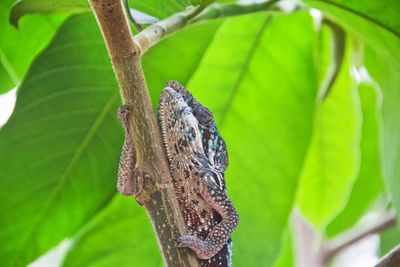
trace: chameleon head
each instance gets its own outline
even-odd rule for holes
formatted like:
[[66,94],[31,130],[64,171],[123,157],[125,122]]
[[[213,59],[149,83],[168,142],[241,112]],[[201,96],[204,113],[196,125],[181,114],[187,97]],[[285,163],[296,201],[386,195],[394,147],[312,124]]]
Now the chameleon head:
[[227,151],[225,143],[219,132],[217,128],[214,120],[213,115],[210,110],[209,110],[194,98],[192,94],[177,81],[169,81],[167,84],[167,88],[172,88],[186,103],[192,110],[192,113],[199,123],[198,127],[200,130],[203,146],[205,154],[208,159],[209,163],[219,170],[224,171],[227,167],[229,163]]
[[167,86],[162,92],[159,105],[159,120],[165,145],[167,149],[168,154],[173,153],[179,154],[181,151],[196,153],[204,153],[203,146],[201,138],[202,136],[199,129],[199,122],[193,114],[192,108],[190,108],[179,93]]

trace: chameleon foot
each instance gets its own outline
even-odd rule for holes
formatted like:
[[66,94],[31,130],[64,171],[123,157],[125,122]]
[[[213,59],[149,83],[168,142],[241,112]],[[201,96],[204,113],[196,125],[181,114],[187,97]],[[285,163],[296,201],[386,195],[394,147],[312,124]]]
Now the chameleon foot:
[[178,245],[176,246],[181,247],[185,247],[189,248],[195,252],[198,258],[205,260],[209,259],[215,255],[218,251],[214,251],[212,248],[211,244],[195,236],[189,235],[185,235],[180,237],[177,241]]

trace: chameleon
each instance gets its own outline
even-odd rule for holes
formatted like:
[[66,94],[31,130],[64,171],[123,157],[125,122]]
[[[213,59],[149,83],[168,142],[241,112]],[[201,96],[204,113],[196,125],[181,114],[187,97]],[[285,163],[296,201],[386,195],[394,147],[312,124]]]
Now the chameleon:
[[[216,126],[212,113],[195,99],[192,94],[177,81],[169,81],[161,94],[158,109],[158,121],[175,191],[183,218],[186,226],[186,233],[177,239],[177,246],[181,248],[188,248],[193,251],[200,260],[200,265],[204,267],[214,267],[218,266],[227,267],[232,266],[232,246],[231,235],[239,222],[239,215],[227,195],[224,173],[229,163],[226,145]],[[133,143],[129,136],[127,118],[129,111],[126,106],[122,106],[119,111],[119,118],[125,130],[125,138],[119,167],[117,188],[120,192],[130,196],[133,192],[132,185],[132,177],[135,167],[135,155]]]

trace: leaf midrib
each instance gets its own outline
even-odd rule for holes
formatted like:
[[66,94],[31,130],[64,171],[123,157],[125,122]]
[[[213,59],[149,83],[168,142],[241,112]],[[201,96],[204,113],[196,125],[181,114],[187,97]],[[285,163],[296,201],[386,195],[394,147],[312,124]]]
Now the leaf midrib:
[[54,199],[58,196],[62,189],[62,185],[64,185],[69,175],[75,166],[78,162],[84,151],[90,143],[94,136],[97,131],[98,130],[113,106],[114,102],[117,98],[118,94],[114,93],[106,103],[103,109],[90,128],[88,132],[85,136],[82,142],[77,149],[75,153],[64,170],[53,191],[47,202],[42,209],[42,210],[33,222],[30,232],[28,232],[26,240],[18,251],[13,258],[11,266],[18,267],[18,259],[20,258],[20,254],[25,251],[27,246],[37,230],[40,223],[45,216],[51,208]]

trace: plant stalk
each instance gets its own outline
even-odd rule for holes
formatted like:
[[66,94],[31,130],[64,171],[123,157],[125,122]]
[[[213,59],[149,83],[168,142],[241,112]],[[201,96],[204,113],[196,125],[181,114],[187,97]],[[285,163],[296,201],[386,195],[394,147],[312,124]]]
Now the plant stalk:
[[163,255],[166,266],[199,266],[198,259],[184,249],[177,248],[175,241],[185,229],[184,224],[176,198],[168,165],[162,143],[159,129],[151,103],[141,64],[141,54],[140,47],[134,42],[126,15],[123,6],[123,0],[88,0],[97,19],[98,24],[103,35],[119,85],[123,101],[128,107],[131,113],[129,120],[129,131],[135,147],[137,160],[136,166],[140,174],[135,184],[141,185],[136,196],[137,201],[142,204],[148,213],[158,240],[159,247]]

